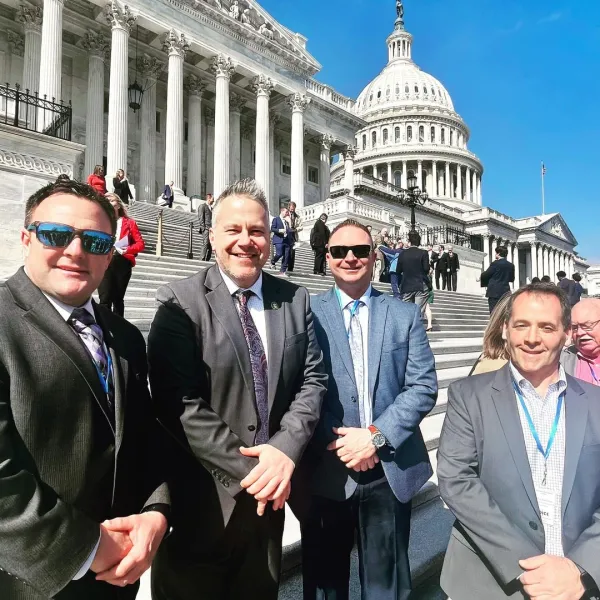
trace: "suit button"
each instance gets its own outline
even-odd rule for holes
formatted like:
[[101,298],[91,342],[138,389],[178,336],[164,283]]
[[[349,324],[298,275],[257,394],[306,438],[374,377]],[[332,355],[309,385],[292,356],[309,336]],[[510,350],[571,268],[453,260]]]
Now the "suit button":
[[357,398],[354,396],[352,396],[351,399],[352,402],[355,403],[357,402]]
[[538,529],[538,525],[535,522],[531,521],[529,523],[530,528],[535,531],[539,530]]
[[224,481],[223,483],[224,487],[228,488],[230,484],[229,485],[229,481]]
[[253,425],[249,425],[248,428],[248,430],[252,432],[256,430],[256,426]]

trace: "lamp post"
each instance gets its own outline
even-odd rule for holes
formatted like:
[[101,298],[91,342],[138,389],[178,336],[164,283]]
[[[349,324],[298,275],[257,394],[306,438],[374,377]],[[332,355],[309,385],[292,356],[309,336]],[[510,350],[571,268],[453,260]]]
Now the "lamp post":
[[424,205],[428,199],[428,194],[421,191],[417,184],[418,182],[416,175],[408,176],[407,185],[407,189],[400,189],[397,196],[398,201],[404,206],[411,208],[411,232],[416,232],[416,227],[415,208],[420,205]]

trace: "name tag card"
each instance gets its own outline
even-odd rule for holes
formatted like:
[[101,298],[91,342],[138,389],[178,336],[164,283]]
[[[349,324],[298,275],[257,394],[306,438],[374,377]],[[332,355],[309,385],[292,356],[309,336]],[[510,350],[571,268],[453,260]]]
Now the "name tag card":
[[558,495],[552,491],[546,490],[539,490],[537,493],[537,498],[540,510],[542,523],[546,526],[552,526],[556,525],[559,506]]

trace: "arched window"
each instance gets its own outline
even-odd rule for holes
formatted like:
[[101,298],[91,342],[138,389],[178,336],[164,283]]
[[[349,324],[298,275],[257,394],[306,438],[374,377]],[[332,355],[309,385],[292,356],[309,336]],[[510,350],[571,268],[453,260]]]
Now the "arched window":
[[401,132],[400,127],[395,127],[394,134],[395,143],[400,143],[401,139]]
[[422,143],[425,141],[425,131],[424,126],[420,126],[419,129],[419,142]]
[[411,142],[412,140],[412,126],[408,125],[410,126],[407,126],[407,142]]
[[407,83],[405,86],[405,94],[409,94],[410,93],[409,86]]
[[369,102],[372,103],[373,99],[373,94],[371,93],[369,97]]
[[372,146],[373,148],[376,147],[377,141],[377,135],[376,131],[373,131],[372,134]]
[[388,142],[388,130],[387,128],[383,130],[383,145],[386,145]]
[[397,187],[401,187],[402,185],[402,172],[400,171],[395,171],[394,174],[394,185]]
[[362,149],[365,150],[367,149],[367,135],[365,134],[363,134],[362,139]]
[[449,142],[451,146],[454,144],[454,131],[452,130],[450,130],[449,139],[450,140]]
[[445,144],[446,143],[445,138],[446,138],[445,134],[445,130],[443,127],[441,130],[441,144]]
[[397,96],[399,96],[400,92],[400,88],[399,84],[397,84],[395,90],[396,97]]
[[431,128],[431,143],[435,143],[435,128],[433,125]]
[[391,89],[388,87],[386,90],[386,97],[389,98],[391,94]]
[[436,96],[435,88],[433,87],[432,86],[431,91],[432,95],[435,96]]
[[380,178],[381,180],[387,183],[388,174],[386,170],[385,170],[381,173]]
[[377,98],[378,100],[380,99],[382,94],[381,90],[379,90],[377,94]]
[[419,88],[417,84],[415,84],[414,89],[415,93],[418,94],[419,94]]
[[425,85],[423,85],[423,94],[425,95],[429,94],[428,93],[427,89]]

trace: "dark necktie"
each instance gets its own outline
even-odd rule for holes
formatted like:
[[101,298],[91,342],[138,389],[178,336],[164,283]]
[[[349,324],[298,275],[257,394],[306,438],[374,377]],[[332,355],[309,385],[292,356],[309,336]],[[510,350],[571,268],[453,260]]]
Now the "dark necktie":
[[114,424],[114,388],[112,374],[109,368],[109,359],[105,350],[102,330],[93,317],[88,311],[82,308],[77,308],[72,313],[68,322],[78,334],[89,352],[96,368],[101,383],[106,395],[108,414]]
[[269,438],[269,418],[268,395],[268,371],[267,358],[261,338],[248,307],[248,301],[254,294],[251,290],[236,292],[237,304],[243,330],[249,350],[252,369],[258,417],[258,425],[255,440],[256,445],[268,443]]

